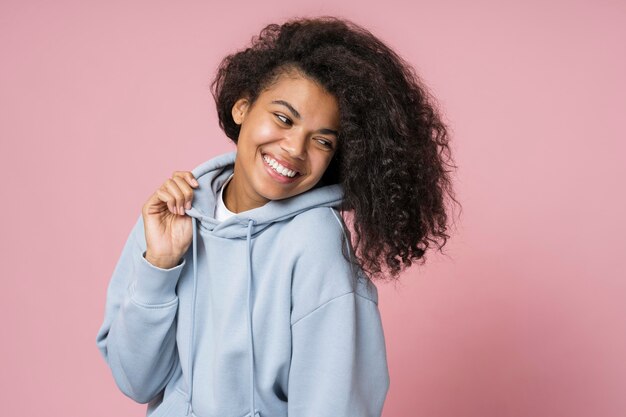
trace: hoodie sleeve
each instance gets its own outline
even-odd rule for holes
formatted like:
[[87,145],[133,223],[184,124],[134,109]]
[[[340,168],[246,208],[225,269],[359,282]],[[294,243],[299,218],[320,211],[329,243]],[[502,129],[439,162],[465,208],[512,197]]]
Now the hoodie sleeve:
[[185,264],[184,257],[178,265],[169,269],[162,269],[151,264],[144,258],[146,247],[143,219],[140,215],[128,238],[113,273],[108,286],[104,319],[97,335],[97,347],[110,368],[116,384],[124,394],[139,403],[147,403],[163,389],[177,367],[178,359],[176,348],[176,316],[178,305],[178,298],[175,290],[178,279]]
[[292,325],[292,359],[289,378],[288,403],[288,413],[290,417],[377,417],[381,415],[384,402],[389,386],[389,380],[383,331],[379,311],[375,302],[354,292],[350,292],[332,299],[302,318]]
[[[298,217],[297,230],[292,236],[307,236],[304,240],[300,238],[291,244],[300,249],[293,269],[292,286],[292,355],[288,383],[288,416],[295,417],[380,417],[389,386],[389,379],[384,335],[378,304],[378,291],[373,282],[366,277],[361,268],[352,265],[342,254],[343,243],[353,257],[353,253],[342,219],[335,210],[324,207],[309,210]],[[342,235],[348,239],[342,243]]]

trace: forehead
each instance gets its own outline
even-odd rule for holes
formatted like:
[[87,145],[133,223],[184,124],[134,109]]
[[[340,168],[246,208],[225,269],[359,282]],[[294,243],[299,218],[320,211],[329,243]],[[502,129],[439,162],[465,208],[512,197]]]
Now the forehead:
[[332,110],[337,110],[338,106],[336,98],[315,81],[298,73],[282,73],[267,89],[261,93],[262,98],[268,102],[275,100],[283,100],[288,101],[295,106],[316,108],[321,105]]

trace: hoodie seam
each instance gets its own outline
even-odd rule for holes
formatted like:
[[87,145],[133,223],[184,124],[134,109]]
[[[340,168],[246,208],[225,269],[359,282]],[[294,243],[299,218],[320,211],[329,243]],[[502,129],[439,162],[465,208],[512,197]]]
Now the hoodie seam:
[[159,309],[168,308],[177,304],[178,302],[178,296],[175,296],[175,298],[169,301],[164,303],[154,304],[150,304],[144,303],[135,298],[134,288],[133,287],[133,291],[130,296],[130,299],[134,304],[143,308],[152,309]]
[[346,296],[352,294],[376,304],[377,303],[373,300],[360,294],[353,290],[349,292],[336,296],[325,302],[321,304],[292,323],[291,328],[304,319],[308,317],[320,309],[332,302],[338,299]]

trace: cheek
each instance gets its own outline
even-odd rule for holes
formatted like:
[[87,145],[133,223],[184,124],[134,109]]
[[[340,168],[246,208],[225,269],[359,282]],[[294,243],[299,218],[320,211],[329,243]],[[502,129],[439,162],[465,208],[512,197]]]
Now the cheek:
[[253,129],[249,133],[251,139],[254,143],[261,144],[277,138],[277,130],[271,123],[267,122],[261,122],[256,124],[255,124]]
[[320,177],[324,174],[324,173],[328,166],[330,162],[331,158],[326,155],[328,154],[324,154],[322,155],[315,155],[315,157],[311,159],[311,163],[317,175],[315,176]]

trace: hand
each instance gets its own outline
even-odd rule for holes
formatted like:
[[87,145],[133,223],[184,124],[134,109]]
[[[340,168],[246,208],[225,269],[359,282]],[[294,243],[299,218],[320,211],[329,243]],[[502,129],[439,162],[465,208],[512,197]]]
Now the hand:
[[148,200],[143,206],[142,211],[147,248],[145,257],[147,261],[156,266],[167,270],[177,265],[191,243],[192,237],[192,220],[190,216],[185,215],[184,210],[191,208],[194,190],[198,185],[191,171],[175,171]]

